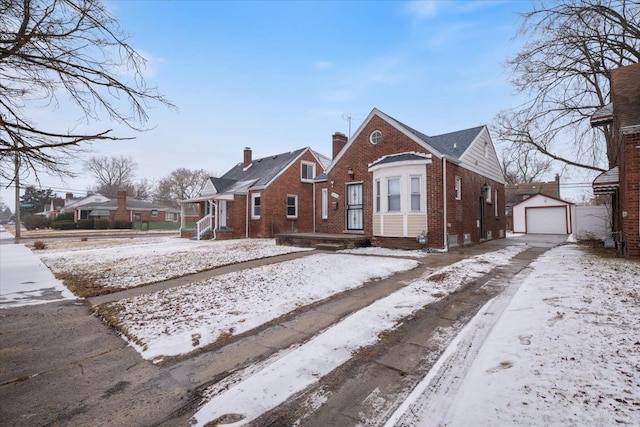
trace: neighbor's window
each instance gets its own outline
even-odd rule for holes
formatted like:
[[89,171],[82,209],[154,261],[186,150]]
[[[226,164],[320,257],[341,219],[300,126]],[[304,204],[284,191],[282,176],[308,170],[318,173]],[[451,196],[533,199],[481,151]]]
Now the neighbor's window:
[[421,192],[420,177],[410,177],[411,191],[411,212],[421,212]]
[[253,193],[252,196],[251,209],[252,215],[252,219],[260,219],[261,211],[261,200],[260,193]]
[[454,189],[455,195],[455,199],[457,200],[461,200],[461,178],[456,176],[455,179],[455,191]]
[[322,189],[322,219],[327,219],[328,217],[328,190],[329,189],[326,188]]
[[381,184],[379,179],[375,181],[375,211],[376,213],[380,213],[381,209]]
[[154,209],[151,212],[151,217],[157,217],[158,215],[158,210]]
[[492,188],[489,186],[488,186],[486,194],[486,202],[490,204],[491,202],[492,204]]
[[288,195],[287,198],[287,218],[297,218],[298,205],[297,202],[298,198],[297,195]]
[[401,209],[400,178],[389,178],[387,182],[388,186],[387,191],[387,198],[388,200],[387,211],[392,212],[399,212]]
[[495,189],[494,200],[494,204],[495,214],[496,218],[499,217],[498,204],[498,191],[499,190]]
[[313,180],[315,176],[315,164],[311,162],[307,162],[303,161],[301,163],[301,179],[304,180]]

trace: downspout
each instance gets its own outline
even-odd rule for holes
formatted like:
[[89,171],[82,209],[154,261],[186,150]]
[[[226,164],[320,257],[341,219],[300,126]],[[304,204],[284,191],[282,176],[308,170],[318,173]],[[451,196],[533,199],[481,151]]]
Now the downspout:
[[180,203],[180,235],[182,238],[182,232],[185,227],[185,218],[184,211],[185,211],[184,207],[184,203]]
[[245,225],[245,238],[249,238],[249,223],[250,207],[249,202],[250,194],[247,190],[246,199],[246,206]]
[[447,214],[447,183],[446,164],[446,158],[443,154],[443,218],[444,216],[443,223],[443,234],[444,250],[448,251]]
[[219,213],[218,208],[218,204],[213,201],[210,201],[210,202],[215,213],[214,219],[213,236],[213,240],[216,240],[216,231],[218,228],[218,219]]
[[313,199],[312,208],[313,232],[315,233],[316,231],[316,185],[315,180],[312,185],[312,201]]

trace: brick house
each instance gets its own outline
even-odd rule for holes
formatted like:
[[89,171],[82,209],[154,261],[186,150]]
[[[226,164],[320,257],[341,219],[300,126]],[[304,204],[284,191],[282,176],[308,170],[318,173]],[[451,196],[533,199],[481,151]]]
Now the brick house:
[[505,224],[505,181],[487,126],[481,126],[436,136],[428,136],[402,123],[374,108],[349,141],[342,133],[333,134],[333,158],[326,173],[316,178],[316,233],[350,233],[371,236],[372,245],[402,248],[434,247],[439,248],[475,243],[504,236]]
[[247,237],[270,238],[281,232],[313,232],[314,226],[313,204],[315,176],[324,170],[330,160],[307,147],[292,151],[253,160],[251,148],[245,148],[243,154],[243,162],[239,163],[221,177],[208,180],[200,197],[180,201],[183,211],[191,204],[197,204],[201,216],[194,228],[188,228],[183,221],[181,232],[182,237],[198,237],[210,236],[216,239],[230,239]]
[[110,199],[99,194],[91,195],[74,203],[69,204],[62,209],[63,212],[73,212],[74,216],[74,222],[84,219],[108,220],[112,228],[116,221],[131,222],[175,222],[180,221],[180,213],[178,209],[171,207],[139,200],[127,197],[126,190],[118,190],[116,199]]
[[628,257],[640,257],[640,63],[618,68],[611,71],[611,104],[605,107],[592,116],[591,121],[592,126],[611,126],[613,140],[618,142],[617,165],[610,170],[599,175],[593,182],[592,187],[596,195],[609,194],[612,198],[613,217],[612,222],[612,230],[618,234],[618,241],[624,255]]

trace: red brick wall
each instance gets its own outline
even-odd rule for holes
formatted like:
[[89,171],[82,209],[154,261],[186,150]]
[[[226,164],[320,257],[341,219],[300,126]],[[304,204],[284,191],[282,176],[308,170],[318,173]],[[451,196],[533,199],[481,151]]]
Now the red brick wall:
[[640,132],[635,134],[623,135],[622,140],[621,159],[619,168],[620,176],[621,221],[622,227],[622,238],[626,243],[627,251],[627,256],[634,257],[640,257],[640,232],[639,228],[640,216],[640,147]]
[[[327,181],[316,185],[316,233],[342,233],[346,231],[345,214],[345,187],[348,182],[363,182],[364,224],[364,234],[372,236],[373,200],[373,192],[372,173],[368,172],[368,165],[383,156],[397,153],[414,151],[424,153],[429,153],[405,135],[375,115],[352,143],[349,149],[329,173]],[[499,237],[499,230],[505,229],[504,206],[504,185],[463,169],[453,163],[447,162],[447,223],[452,225],[447,232],[459,235],[459,244],[463,244],[463,233],[471,233],[472,242],[479,243],[481,234],[476,223],[480,216],[480,190],[485,183],[498,190],[498,216],[496,218],[494,204],[486,205],[485,218],[485,230],[491,230],[494,239]],[[442,170],[442,160],[434,156],[431,164],[426,165],[427,189],[428,247],[444,247],[444,216]],[[321,217],[322,188],[329,188],[329,217],[325,221]],[[383,132],[383,141],[375,146],[368,141],[371,132],[377,129]],[[455,201],[455,176],[460,176],[462,180],[462,201]],[[373,243],[394,247],[393,238],[376,238]],[[415,239],[397,239],[401,247],[413,247]],[[350,166],[354,172],[353,180],[347,172]],[[334,211],[331,204],[338,201],[338,209]],[[331,192],[339,195],[338,199],[331,197]]]
[[[313,183],[301,181],[301,167],[302,161],[312,162],[316,164],[316,174],[321,173],[322,168],[317,162],[311,152],[307,150],[297,161],[291,165],[272,183],[265,189],[253,191],[261,194],[261,216],[259,220],[253,220],[249,215],[249,237],[274,237],[275,234],[288,232],[292,230],[299,232],[313,232]],[[297,195],[298,201],[298,208],[297,219],[287,219],[287,195]]]

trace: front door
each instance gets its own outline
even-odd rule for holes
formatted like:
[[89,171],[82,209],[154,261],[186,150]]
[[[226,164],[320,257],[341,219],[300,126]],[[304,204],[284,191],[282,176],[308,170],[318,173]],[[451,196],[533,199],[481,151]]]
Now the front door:
[[346,189],[347,196],[346,201],[347,230],[363,230],[363,183],[358,183],[356,184],[347,184]]
[[226,228],[227,224],[226,222],[227,216],[227,207],[226,200],[220,200],[219,202],[218,200],[219,212],[218,227],[221,228]]

